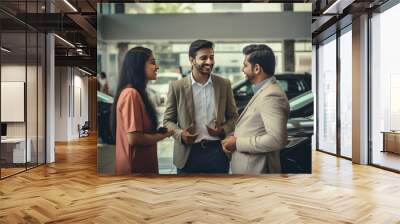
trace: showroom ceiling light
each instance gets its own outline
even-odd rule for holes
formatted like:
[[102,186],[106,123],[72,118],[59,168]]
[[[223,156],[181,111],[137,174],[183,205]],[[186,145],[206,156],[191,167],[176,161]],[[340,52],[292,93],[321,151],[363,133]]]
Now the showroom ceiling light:
[[6,48],[2,47],[1,46],[1,51],[3,51],[7,53],[10,53],[12,51]]
[[84,73],[90,76],[93,75],[91,73],[85,70],[78,67],[78,71],[79,70]]
[[54,34],[55,36],[56,37],[68,45],[74,48],[75,48],[75,45],[74,45],[70,42],[60,36],[56,34]]
[[64,1],[74,12],[78,12],[78,11],[68,0],[64,0]]
[[356,0],[337,0],[327,8],[322,14],[327,15],[335,15],[342,14],[344,9],[353,3]]

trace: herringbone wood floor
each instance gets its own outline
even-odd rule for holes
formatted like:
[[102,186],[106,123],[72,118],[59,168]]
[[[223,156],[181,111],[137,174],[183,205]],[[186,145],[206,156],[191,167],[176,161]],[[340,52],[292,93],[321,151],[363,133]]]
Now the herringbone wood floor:
[[313,175],[271,175],[259,177],[243,176],[197,176],[187,177],[165,176],[99,176],[96,172],[96,139],[92,137],[67,144],[56,144],[56,163],[40,167],[7,179],[0,181],[0,223],[180,223],[374,223],[400,223],[400,175],[368,166],[351,165],[351,162],[318,152],[313,152]]

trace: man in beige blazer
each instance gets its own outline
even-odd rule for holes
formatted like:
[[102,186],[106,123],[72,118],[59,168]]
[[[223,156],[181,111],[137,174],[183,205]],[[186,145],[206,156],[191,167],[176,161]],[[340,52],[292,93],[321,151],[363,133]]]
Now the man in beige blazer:
[[222,144],[225,151],[232,153],[231,170],[233,174],[248,174],[277,173],[281,173],[280,156],[280,150],[286,146],[287,142],[287,122],[289,114],[289,106],[287,96],[277,82],[274,76],[275,66],[275,57],[273,51],[266,45],[248,45],[243,50],[245,57],[242,70],[249,82],[253,84],[254,95],[245,108],[239,118],[234,131],[234,136],[230,136],[225,139]]
[[221,77],[211,74],[214,63],[213,43],[206,40],[197,40],[192,43],[189,50],[189,57],[192,67],[192,73],[183,79],[172,82],[169,89],[163,123],[167,128],[175,130],[174,139],[174,146],[173,161],[178,170],[178,174],[183,173],[229,173],[229,159],[222,149],[221,140],[229,133],[233,131],[238,115],[231,87],[230,81]]

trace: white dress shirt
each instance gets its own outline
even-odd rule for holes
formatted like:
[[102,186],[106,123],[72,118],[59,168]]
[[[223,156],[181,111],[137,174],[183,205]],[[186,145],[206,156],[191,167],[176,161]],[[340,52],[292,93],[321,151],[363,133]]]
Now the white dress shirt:
[[199,134],[195,141],[195,143],[199,142],[204,139],[205,140],[219,140],[219,137],[210,136],[207,130],[206,125],[212,124],[212,123],[216,118],[216,114],[215,95],[212,80],[210,75],[208,80],[205,84],[197,83],[193,77],[193,72],[190,77],[191,79],[194,105],[195,123],[195,132]]

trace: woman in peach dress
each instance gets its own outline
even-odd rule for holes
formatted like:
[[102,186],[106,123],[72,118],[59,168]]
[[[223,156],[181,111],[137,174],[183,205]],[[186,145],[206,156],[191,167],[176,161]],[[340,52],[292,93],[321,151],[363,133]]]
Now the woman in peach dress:
[[129,50],[126,55],[122,67],[113,109],[113,120],[112,125],[114,130],[116,141],[116,147],[115,174],[145,173],[158,173],[157,142],[172,135],[174,131],[168,130],[164,133],[157,133],[158,120],[156,111],[154,105],[150,100],[146,90],[147,81],[156,79],[158,67],[151,50],[143,47],[136,47]]

